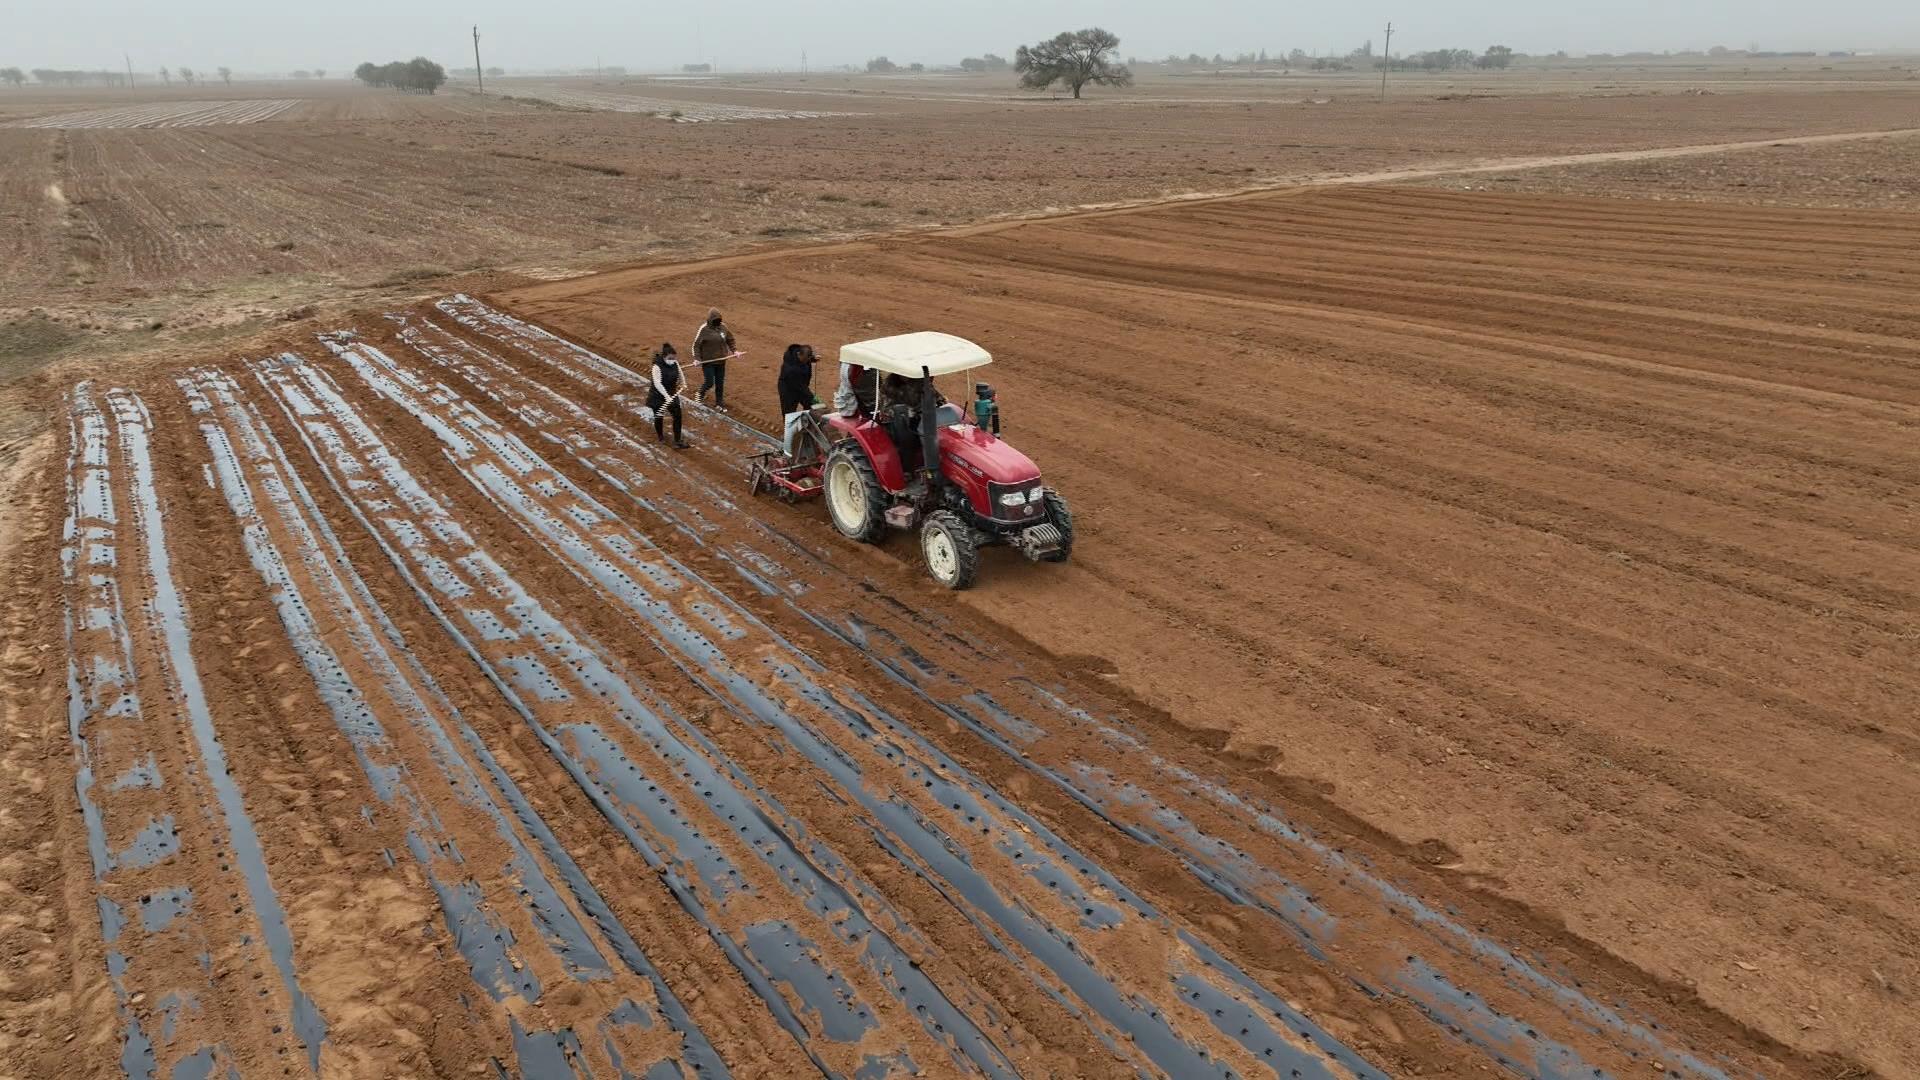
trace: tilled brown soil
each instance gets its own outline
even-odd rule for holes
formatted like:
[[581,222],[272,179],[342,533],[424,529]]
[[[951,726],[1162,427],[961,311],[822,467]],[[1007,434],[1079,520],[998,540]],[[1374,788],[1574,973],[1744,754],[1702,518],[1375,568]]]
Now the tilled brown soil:
[[193,294],[253,279],[315,275],[349,285],[394,274],[519,265],[599,268],[647,257],[693,257],[764,243],[871,233],[1385,168],[1468,164],[1488,158],[1620,150],[1913,127],[1920,82],[1871,82],[1820,91],[1760,85],[1716,96],[1459,95],[1419,83],[1385,101],[1264,82],[1220,100],[1182,79],[1143,83],[1145,97],[1065,102],[1014,99],[1004,84],[992,96],[946,99],[786,88],[571,81],[579,92],[618,98],[624,94],[758,109],[858,113],[805,120],[678,124],[640,113],[561,110],[449,92],[435,97],[278,84],[200,93],[84,94],[46,114],[180,109],[195,101],[300,100],[296,106],[257,123],[151,129],[0,127],[0,237],[16,255],[0,266],[1,308],[106,306],[157,292]]
[[[579,339],[634,357],[714,302],[764,360],[788,340],[833,342],[931,325],[987,343],[1013,437],[1075,503],[1082,539],[1069,568],[995,560],[964,604],[1134,694],[1428,858],[1455,879],[1565,928],[1676,995],[1803,1051],[1840,1053],[1892,1077],[1920,1069],[1915,863],[1916,552],[1913,546],[1917,232],[1911,216],[1378,190],[1267,196],[585,279],[522,290],[502,302]],[[771,371],[735,371],[736,398],[771,413]],[[789,528],[828,536],[810,512],[775,513]]]
[[[1657,1063],[1677,1077],[1772,1074],[1811,1062],[1645,985],[1548,928],[1483,903],[1320,804],[1111,685],[1101,661],[1050,657],[870,552],[830,541],[811,517],[744,507],[730,456],[761,444],[753,429],[703,413],[702,450],[680,457],[643,438],[633,373],[474,300],[458,296],[281,353],[73,386],[66,443],[25,508],[24,574],[10,594],[9,772],[38,797],[8,802],[5,1021],[0,1064],[9,1074],[244,1075],[686,1075],[1373,1076],[1507,1071],[1541,1077],[1623,1074]],[[1054,591],[1071,581],[1003,574],[1005,591]]]
[[[1911,1072],[1913,738],[1910,510],[1911,225],[1898,216],[1772,213],[1378,190],[1247,199],[605,276],[360,319],[276,353],[92,375],[59,405],[67,424],[9,510],[7,625],[0,1074],[718,1076],[722,1075],[1619,1076],[1731,1077]],[[654,443],[630,359],[720,301],[750,350],[731,375],[742,412],[771,412],[769,363],[787,339],[832,342],[932,324],[988,343],[1014,438],[1075,503],[1080,542],[1065,568],[990,558],[981,589],[955,598],[923,580],[908,545],[850,546],[812,508],[750,502],[739,462],[766,442],[750,424],[697,409],[687,454]]]
[[1775,206],[1920,211],[1920,137],[1911,136],[1824,144],[1781,144],[1729,153],[1709,153],[1681,158],[1589,163],[1489,175],[1454,175],[1426,180],[1425,186],[1458,190],[1490,190],[1513,194],[1565,194]]

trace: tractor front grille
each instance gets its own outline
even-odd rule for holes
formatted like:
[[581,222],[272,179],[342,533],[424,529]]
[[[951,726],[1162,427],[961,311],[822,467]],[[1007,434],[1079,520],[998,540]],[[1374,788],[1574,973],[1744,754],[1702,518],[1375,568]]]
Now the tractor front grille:
[[1064,536],[1056,526],[1050,523],[1045,523],[1023,530],[1018,536],[1018,545],[1029,558],[1034,558],[1057,551],[1063,546]]

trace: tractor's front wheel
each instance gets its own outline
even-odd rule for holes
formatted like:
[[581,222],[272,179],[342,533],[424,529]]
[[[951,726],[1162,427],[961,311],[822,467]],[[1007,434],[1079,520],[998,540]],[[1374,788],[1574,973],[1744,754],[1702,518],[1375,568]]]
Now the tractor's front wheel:
[[886,532],[885,511],[887,496],[877,479],[870,463],[856,447],[842,446],[830,452],[823,470],[823,479],[830,518],[837,529],[846,536],[862,543],[877,543]]
[[955,591],[969,588],[977,577],[979,561],[979,537],[974,529],[953,512],[942,510],[930,514],[922,531],[922,550],[925,564],[931,576],[944,587]]
[[1044,495],[1044,504],[1049,520],[1059,531],[1062,537],[1059,549],[1042,557],[1043,561],[1058,563],[1066,562],[1070,556],[1074,541],[1074,525],[1071,511],[1065,498],[1049,488]]

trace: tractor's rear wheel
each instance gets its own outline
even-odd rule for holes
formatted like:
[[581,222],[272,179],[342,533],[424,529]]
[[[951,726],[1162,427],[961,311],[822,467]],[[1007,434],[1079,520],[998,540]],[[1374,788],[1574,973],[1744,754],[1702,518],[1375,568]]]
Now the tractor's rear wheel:
[[844,446],[834,449],[828,457],[822,474],[830,520],[843,535],[863,543],[876,543],[884,536],[887,494],[878,482],[871,464],[857,448]]
[[979,562],[979,535],[972,527],[951,511],[940,510],[930,514],[922,531],[922,551],[926,567],[933,579],[946,588],[957,591],[970,587],[977,577]]
[[1065,499],[1055,491],[1048,489],[1044,495],[1044,504],[1049,520],[1060,532],[1062,539],[1059,549],[1042,557],[1043,561],[1058,563],[1065,562],[1069,559],[1074,541],[1074,525],[1071,511]]

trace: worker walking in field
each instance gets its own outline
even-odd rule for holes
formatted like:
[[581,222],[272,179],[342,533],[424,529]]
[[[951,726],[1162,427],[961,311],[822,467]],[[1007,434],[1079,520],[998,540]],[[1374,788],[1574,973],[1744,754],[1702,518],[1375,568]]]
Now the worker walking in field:
[[651,385],[648,398],[648,406],[652,411],[657,440],[665,442],[664,414],[670,414],[673,422],[673,446],[677,449],[686,449],[689,445],[683,437],[683,412],[680,400],[683,390],[684,378],[674,345],[664,342],[653,361]]
[[713,395],[713,406],[720,411],[726,411],[724,386],[727,360],[736,355],[735,338],[722,320],[721,313],[716,309],[710,309],[706,321],[697,332],[692,349],[696,361],[705,373],[697,397],[704,404],[710,391]]
[[777,391],[784,423],[783,446],[785,452],[790,458],[794,451],[793,443],[795,430],[799,420],[819,401],[810,384],[818,357],[813,347],[796,343],[787,346],[777,380]]

